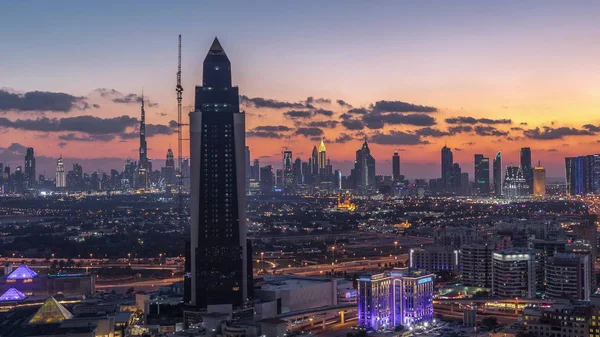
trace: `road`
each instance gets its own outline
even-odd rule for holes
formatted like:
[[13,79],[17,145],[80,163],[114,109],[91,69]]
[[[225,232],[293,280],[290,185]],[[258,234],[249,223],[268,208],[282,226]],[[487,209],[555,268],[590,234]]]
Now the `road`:
[[316,276],[321,275],[326,272],[330,272],[333,268],[334,271],[359,272],[364,269],[367,270],[377,268],[379,264],[383,265],[398,262],[406,262],[408,258],[408,254],[400,254],[389,257],[389,256],[381,258],[375,258],[367,260],[363,260],[344,262],[332,265],[333,264],[322,264],[310,266],[296,267],[276,269],[277,271],[283,274],[290,274],[304,276]]
[[176,278],[171,278],[159,280],[149,280],[134,282],[119,283],[109,284],[97,284],[96,287],[97,290],[102,290],[108,292],[114,290],[118,293],[124,292],[128,289],[133,287],[135,291],[141,290],[148,291],[156,291],[159,287],[169,285],[173,283],[178,282],[184,279],[180,277],[174,277]]

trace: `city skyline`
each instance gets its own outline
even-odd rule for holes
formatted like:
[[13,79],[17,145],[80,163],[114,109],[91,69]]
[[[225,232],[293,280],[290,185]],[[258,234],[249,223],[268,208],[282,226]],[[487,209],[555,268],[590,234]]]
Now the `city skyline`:
[[[309,158],[311,149],[324,136],[331,164],[347,175],[353,166],[354,155],[366,134],[379,174],[392,174],[392,154],[398,149],[402,164],[402,172],[408,179],[439,177],[439,149],[446,143],[453,151],[455,160],[472,179],[474,153],[490,158],[500,151],[503,155],[503,166],[520,163],[520,147],[531,147],[531,161],[541,160],[549,178],[564,176],[564,158],[597,152],[598,119],[591,117],[599,98],[592,89],[600,78],[591,71],[600,50],[585,39],[599,29],[592,23],[593,4],[566,7],[555,1],[541,8],[532,4],[484,5],[463,1],[455,8],[416,3],[369,5],[367,15],[362,15],[367,5],[349,3],[345,15],[330,18],[339,29],[329,30],[325,24],[313,24],[335,11],[335,3],[322,6],[310,1],[304,9],[292,4],[270,6],[291,13],[270,23],[260,22],[260,16],[252,17],[253,31],[245,32],[246,25],[234,24],[246,9],[253,13],[266,9],[266,3],[249,9],[242,5],[228,18],[218,15],[210,33],[197,27],[185,12],[181,22],[158,32],[146,23],[158,18],[162,24],[174,22],[174,11],[188,12],[200,5],[184,4],[161,13],[158,2],[153,10],[134,11],[141,6],[131,3],[125,5],[141,28],[127,37],[105,38],[114,30],[128,28],[132,23],[121,16],[111,16],[103,10],[79,32],[66,31],[74,22],[61,22],[68,14],[78,21],[88,6],[84,4],[49,6],[42,4],[33,9],[16,3],[6,7],[7,18],[0,25],[23,30],[25,38],[4,37],[2,42],[12,57],[0,66],[4,78],[0,122],[3,132],[0,160],[14,167],[22,165],[25,147],[35,147],[38,172],[50,177],[61,154],[67,168],[77,161],[89,172],[122,168],[127,157],[137,158],[139,113],[142,85],[146,94],[148,155],[154,161],[162,162],[170,144],[177,143],[171,120],[176,120],[174,86],[176,66],[176,35],[183,33],[184,112],[191,110],[193,85],[200,84],[201,70],[197,65],[200,46],[210,44],[215,35],[221,36],[232,57],[241,61],[231,69],[242,94],[241,106],[247,113],[247,145],[263,165],[281,166],[281,146],[288,141],[294,157]],[[265,35],[255,34],[282,23],[283,17],[288,19],[281,32]],[[567,14],[579,19],[563,29],[555,28]],[[555,48],[558,42],[580,51],[575,60],[566,48]],[[70,43],[79,34],[88,34],[81,47]],[[471,24],[457,23],[465,14],[474,19]],[[108,53],[113,55],[109,63],[99,58]],[[346,32],[350,21],[360,29]],[[138,42],[155,33],[151,43]],[[369,51],[375,44],[381,50],[375,55]],[[18,14],[26,9],[33,12],[27,17]],[[44,101],[34,91],[46,91]],[[399,24],[392,14],[406,18]],[[220,6],[207,4],[213,12]],[[106,31],[106,20],[110,20],[111,28]],[[61,72],[60,78],[49,72]],[[385,33],[371,34],[384,28]],[[27,65],[28,72],[18,71]],[[84,67],[86,76],[79,75]]]

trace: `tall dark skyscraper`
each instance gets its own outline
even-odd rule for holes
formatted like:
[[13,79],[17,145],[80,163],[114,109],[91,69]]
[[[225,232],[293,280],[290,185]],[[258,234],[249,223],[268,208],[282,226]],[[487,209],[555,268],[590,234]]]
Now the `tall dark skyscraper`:
[[141,104],[141,108],[140,129],[139,133],[140,139],[139,153],[138,172],[138,183],[136,187],[142,189],[148,189],[148,178],[149,172],[147,153],[147,146],[145,132],[145,118],[144,97],[142,92]]
[[163,176],[165,187],[166,192],[170,193],[175,186],[176,181],[175,168],[175,164],[173,151],[169,148],[167,152],[166,157],[165,166],[163,172]]
[[481,154],[474,154],[474,172],[475,176],[476,192],[478,195],[487,196],[489,195],[490,180],[489,163],[489,158],[485,157]]
[[24,184],[26,189],[30,189],[35,188],[36,182],[36,163],[34,153],[34,148],[30,147],[26,149],[25,163],[24,180]]
[[528,194],[532,194],[533,188],[533,171],[531,155],[531,150],[528,146],[521,149],[520,154],[520,163],[521,169],[527,185]]
[[400,157],[397,151],[395,151],[393,156],[392,159],[392,169],[393,181],[395,182],[399,182],[400,178]]
[[319,155],[316,144],[313,148],[312,153],[312,158],[311,156],[312,162],[312,173],[315,177],[318,176],[319,172]]
[[503,186],[502,181],[502,156],[501,152],[498,152],[495,157],[493,161],[493,179],[494,191],[493,191],[495,196],[501,196],[502,194],[502,190]]
[[282,170],[283,175],[282,177],[284,192],[288,193],[292,192],[294,183],[293,166],[292,151],[287,150],[283,152],[283,172]]
[[356,151],[356,156],[354,172],[356,181],[355,180],[356,189],[364,193],[372,191],[375,187],[375,158],[371,155],[366,138],[364,142],[360,149]]
[[452,181],[453,167],[453,154],[450,148],[444,146],[441,151],[441,172],[442,184],[443,192],[449,193],[453,191]]
[[197,86],[195,90],[195,111],[190,113],[191,193],[191,231],[189,272],[191,276],[189,290],[185,297],[189,304],[202,308],[208,305],[231,304],[234,308],[242,305],[252,297],[252,280],[251,247],[247,239],[246,217],[245,172],[246,167],[245,152],[245,114],[239,110],[239,92],[237,87],[232,86],[231,64],[219,41],[216,37],[204,61],[202,86]]

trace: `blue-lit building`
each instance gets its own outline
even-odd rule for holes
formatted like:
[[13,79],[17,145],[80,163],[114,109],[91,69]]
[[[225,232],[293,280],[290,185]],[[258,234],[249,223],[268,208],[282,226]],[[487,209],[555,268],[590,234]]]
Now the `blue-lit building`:
[[410,270],[406,269],[394,269],[389,272],[374,274],[366,274],[361,276],[358,283],[358,316],[359,326],[376,330],[384,328],[392,328],[400,325],[407,326],[416,325],[433,320],[433,285],[434,275],[414,270]]
[[569,157],[565,158],[566,188],[567,195],[581,195],[591,193],[600,193],[600,157],[599,153],[594,155],[591,155],[575,157]]

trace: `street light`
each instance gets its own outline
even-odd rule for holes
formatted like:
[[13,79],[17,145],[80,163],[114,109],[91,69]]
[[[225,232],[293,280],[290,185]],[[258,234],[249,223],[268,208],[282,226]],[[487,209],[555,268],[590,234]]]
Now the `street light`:
[[264,252],[262,252],[260,253],[261,257],[261,268],[264,272]]

